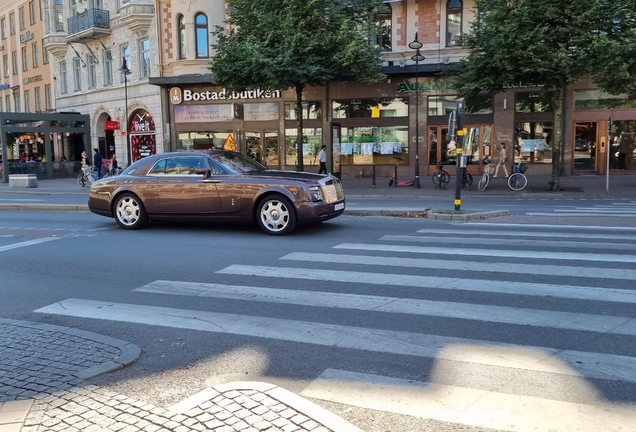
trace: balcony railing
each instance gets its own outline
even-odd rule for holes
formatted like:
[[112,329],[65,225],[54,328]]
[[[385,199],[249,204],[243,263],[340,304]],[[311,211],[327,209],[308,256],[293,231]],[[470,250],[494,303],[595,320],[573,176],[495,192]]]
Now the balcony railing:
[[88,29],[94,28],[105,29],[110,29],[109,11],[100,9],[90,9],[69,19],[68,20],[68,36],[76,34]]

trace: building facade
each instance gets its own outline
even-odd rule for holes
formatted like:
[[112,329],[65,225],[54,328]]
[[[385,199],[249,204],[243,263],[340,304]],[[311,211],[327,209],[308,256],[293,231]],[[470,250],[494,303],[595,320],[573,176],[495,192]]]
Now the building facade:
[[[43,14],[38,0],[0,2],[0,112],[16,112],[35,113],[55,110],[55,103],[53,91],[53,75],[49,53],[44,49]],[[33,133],[26,133],[19,136],[12,136],[7,160],[18,159],[22,153],[41,155],[45,153],[43,136]]]

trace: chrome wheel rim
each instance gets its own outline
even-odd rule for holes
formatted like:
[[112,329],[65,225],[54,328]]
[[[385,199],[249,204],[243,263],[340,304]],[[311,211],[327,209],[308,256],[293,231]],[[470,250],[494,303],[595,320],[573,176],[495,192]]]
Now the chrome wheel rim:
[[260,214],[261,222],[270,232],[279,232],[285,229],[288,225],[290,221],[290,213],[288,208],[280,201],[269,201],[263,205]]
[[123,225],[130,226],[134,225],[139,219],[141,212],[140,204],[134,199],[130,197],[126,197],[118,201],[116,210],[117,218]]

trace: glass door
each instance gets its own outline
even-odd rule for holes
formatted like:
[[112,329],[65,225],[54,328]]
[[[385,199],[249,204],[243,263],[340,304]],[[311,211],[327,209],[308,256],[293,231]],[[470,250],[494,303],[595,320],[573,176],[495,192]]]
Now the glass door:
[[278,131],[245,131],[246,149],[246,155],[256,160],[269,168],[278,169],[280,168],[278,141]]
[[598,146],[596,145],[597,137],[597,123],[593,122],[589,123],[575,123],[575,129],[573,151],[573,167],[574,171],[597,171],[597,166],[596,166]]
[[[492,125],[469,125],[464,127],[465,132],[463,144],[463,150],[462,155],[466,158],[466,162],[470,172],[476,173],[481,171],[485,157],[491,157]],[[442,164],[449,173],[455,169],[457,156],[455,143],[450,140],[447,126],[431,126],[429,129],[429,172],[434,172],[438,164]]]

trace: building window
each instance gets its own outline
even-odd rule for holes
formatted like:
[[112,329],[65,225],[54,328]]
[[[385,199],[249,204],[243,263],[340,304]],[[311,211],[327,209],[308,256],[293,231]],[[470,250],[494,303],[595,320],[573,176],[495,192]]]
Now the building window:
[[[123,65],[123,61],[125,58],[126,62],[126,65],[129,70],[132,71],[130,60],[130,49],[128,44],[120,46],[120,54],[121,60],[120,65]],[[120,82],[123,83],[127,79],[124,73],[121,73],[120,78]]]
[[17,51],[13,51],[12,54],[12,69],[13,75],[17,75],[18,73],[18,58]]
[[551,146],[553,134],[553,126],[552,122],[518,122],[515,126],[515,145],[513,152],[515,162],[523,161],[529,163],[552,163],[552,155]]
[[104,76],[103,79],[104,86],[112,85],[113,80],[112,79],[112,61],[111,50],[104,50],[103,53],[103,72]]
[[388,98],[386,99],[365,99],[343,100],[334,101],[332,107],[332,118],[336,119],[353,118],[391,117],[408,117],[408,98]]
[[386,4],[382,6],[382,12],[377,15],[376,19],[377,33],[374,39],[371,41],[372,45],[379,45],[382,51],[391,51],[392,49],[391,37],[392,29],[392,11],[390,5]]
[[49,62],[49,53],[47,48],[43,48],[43,62],[44,64],[48,64]]
[[22,47],[21,50],[22,57],[22,61],[23,71],[27,71],[28,69],[28,58],[27,47]]
[[6,22],[6,18],[2,18],[0,21],[1,35],[2,39],[6,39],[7,37],[7,31]]
[[74,58],[73,61],[73,75],[74,91],[81,91],[82,87],[81,82],[81,62],[80,58]]
[[538,92],[519,92],[515,94],[515,112],[520,113],[540,113],[553,112],[553,92],[547,92],[543,95]]
[[42,111],[41,100],[41,91],[40,87],[35,87],[34,93],[35,97],[35,111],[38,112]]
[[39,65],[39,53],[38,44],[39,43],[35,42],[32,45],[32,60],[33,68],[37,68]]
[[30,22],[31,25],[34,25],[36,22],[36,18],[35,1],[33,0],[29,2]]
[[25,112],[29,113],[31,112],[30,95],[30,90],[24,90],[25,109]]
[[51,30],[51,18],[48,0],[41,0],[41,8],[43,11],[43,16],[45,33],[46,35],[50,34]]
[[15,88],[12,93],[13,97],[14,107],[15,112],[21,112],[21,97],[19,88]]
[[65,95],[68,91],[67,78],[67,65],[66,61],[62,61],[61,63],[60,61],[60,93]]
[[[315,102],[303,102],[302,105],[303,119],[321,119],[321,102],[317,101]],[[285,120],[297,120],[296,109],[296,102],[286,102],[284,105],[284,112]]]
[[6,110],[7,112],[11,112],[11,97],[10,95],[6,95],[5,99],[6,105]]
[[3,68],[4,76],[5,78],[9,77],[9,62],[8,55],[6,54],[4,55],[3,56]]
[[97,62],[95,57],[92,53],[87,56],[88,66],[88,87],[91,88],[95,88],[97,83],[96,84],[97,68]]
[[15,18],[15,13],[11,12],[9,16],[9,20],[10,24],[9,23],[10,29],[10,34],[13,35],[16,33]]
[[457,46],[456,37],[461,34],[462,20],[462,10],[463,6],[461,0],[448,0],[447,5],[447,10],[446,35],[447,33],[446,44],[448,46]]
[[45,87],[45,109],[47,110],[51,110],[52,108],[51,88],[50,84],[46,84]]
[[64,30],[64,18],[63,7],[60,2],[59,6],[56,2],[55,12],[56,26],[56,31],[59,32],[63,32]]
[[205,58],[209,57],[208,29],[208,25],[207,18],[205,14],[200,13],[195,16],[195,40],[197,53],[196,58]]
[[25,12],[24,8],[20,8],[19,11],[20,30],[25,30],[26,26]]
[[177,21],[178,23],[178,46],[179,52],[178,59],[186,59],[186,35],[184,17],[183,15],[178,15]]
[[3,106],[3,101],[0,97],[0,112],[4,112],[3,108],[2,104]]
[[145,78],[149,77],[151,72],[150,61],[150,44],[148,39],[144,39],[139,41],[139,54],[140,74],[140,78]]

